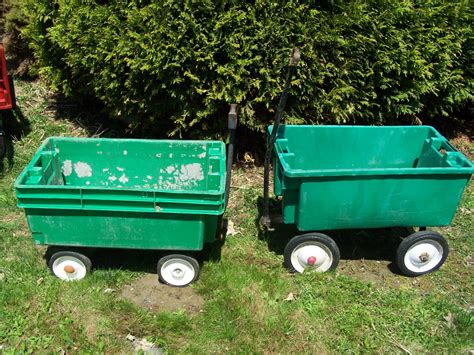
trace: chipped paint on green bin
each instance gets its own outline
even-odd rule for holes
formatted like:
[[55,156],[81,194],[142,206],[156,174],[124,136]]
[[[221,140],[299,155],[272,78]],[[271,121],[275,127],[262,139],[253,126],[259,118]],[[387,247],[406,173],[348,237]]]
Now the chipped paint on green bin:
[[407,226],[442,226],[450,224],[455,213],[464,189],[474,171],[474,165],[431,126],[305,126],[281,125],[275,144],[274,193],[283,197],[283,219],[285,223],[295,223],[300,231]]
[[51,137],[43,143],[31,161],[16,180],[15,187],[19,207],[24,208],[34,241],[38,244],[69,246],[177,250],[201,250],[205,242],[212,242],[215,238],[218,218],[224,212],[225,194],[225,144],[219,141],[189,141],[77,138]]

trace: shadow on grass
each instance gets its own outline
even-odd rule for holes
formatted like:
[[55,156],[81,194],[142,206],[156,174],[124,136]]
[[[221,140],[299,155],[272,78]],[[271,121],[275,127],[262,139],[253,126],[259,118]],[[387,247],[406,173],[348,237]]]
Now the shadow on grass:
[[85,130],[89,136],[99,136],[105,138],[132,138],[133,135],[129,128],[130,121],[125,119],[111,118],[105,111],[104,105],[97,99],[85,97],[76,99],[72,98],[67,98],[57,92],[49,98],[48,108],[54,113],[54,120],[65,120],[69,121]]
[[[398,227],[400,228],[355,229],[347,230],[326,230],[321,232],[334,239],[339,248],[342,260],[383,260],[391,262],[387,267],[393,273],[402,275],[394,262],[397,249],[402,239],[415,232],[412,228]],[[267,242],[269,250],[283,256],[285,247],[289,240],[295,236],[310,233],[299,231],[294,224],[285,224],[281,215],[281,202],[275,199],[271,199],[270,204],[270,214],[272,221],[272,230],[268,231],[264,230],[259,224],[259,220],[263,210],[263,198],[258,198],[258,205],[259,214],[256,219],[256,223],[259,231],[259,238]]]
[[18,140],[27,135],[31,130],[30,123],[23,114],[20,108],[16,106],[13,110],[8,110],[0,111],[0,131],[4,131],[4,146],[0,148],[0,150],[4,150],[0,162],[0,173],[4,172],[7,165],[10,167],[13,166],[14,160],[14,148],[13,141]]

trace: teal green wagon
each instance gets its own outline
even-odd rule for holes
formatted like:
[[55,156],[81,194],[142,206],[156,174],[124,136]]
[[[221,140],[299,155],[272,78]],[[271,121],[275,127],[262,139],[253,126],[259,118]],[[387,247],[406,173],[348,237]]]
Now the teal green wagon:
[[[428,226],[445,226],[451,223],[464,189],[474,171],[472,163],[433,128],[428,126],[394,126],[378,127],[356,126],[302,126],[280,125],[274,145],[274,191],[276,196],[282,196],[283,223],[294,224],[302,232],[347,229],[396,227],[421,227],[421,231],[403,240],[397,254],[398,267],[405,273],[413,276],[426,273],[440,267],[448,255],[448,245],[441,235],[432,231],[423,231]],[[293,238],[287,245],[285,256],[288,267],[292,270],[301,272],[310,267],[323,271],[335,269],[339,258],[339,252],[333,240],[322,233],[309,233]]]
[[[188,253],[202,250],[205,244],[213,242],[218,234],[227,199],[226,182],[230,177],[226,172],[226,145],[220,141],[137,140],[133,139],[103,139],[52,137],[45,141],[15,182],[15,188],[19,207],[24,208],[30,230],[36,244],[54,246],[58,251],[50,256],[49,265],[54,274],[64,280],[77,280],[82,278],[91,270],[91,261],[87,254],[88,248],[112,248],[165,250],[167,254],[158,261],[158,273],[162,281],[173,286],[185,286],[197,278],[200,264]],[[232,110],[231,120],[236,120],[236,113]]]
[[280,125],[289,85],[300,54],[294,50],[290,62],[287,80],[278,108],[274,126],[269,126],[269,137],[265,162],[264,191],[264,205],[261,223],[268,228],[271,224],[268,205],[269,161],[273,159],[274,175],[274,193],[282,199],[283,222],[295,225],[303,234],[293,237],[286,246],[284,253],[285,264],[291,272],[317,271],[322,272],[336,269],[340,255],[337,245],[329,235],[333,230],[402,227],[417,227],[421,230],[403,239],[396,252],[396,262],[401,271],[408,276],[417,276],[436,270],[444,263],[448,254],[448,243],[439,233],[425,230],[429,226],[445,226],[450,224],[455,214],[464,189],[474,171],[474,166],[463,154],[459,152],[438,132],[430,126],[368,126]]

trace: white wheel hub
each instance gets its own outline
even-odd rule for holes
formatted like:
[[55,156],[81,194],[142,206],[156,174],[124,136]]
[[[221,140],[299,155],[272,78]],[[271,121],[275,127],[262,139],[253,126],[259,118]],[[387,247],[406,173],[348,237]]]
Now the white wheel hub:
[[443,249],[440,243],[434,240],[423,240],[411,246],[407,251],[404,257],[404,261],[405,265],[410,271],[415,272],[426,272],[435,268],[439,263],[442,259],[443,255]]
[[293,250],[291,257],[291,261],[292,265],[297,272],[301,273],[306,270],[311,271],[324,272],[329,270],[333,262],[333,256],[330,250],[324,244],[315,242],[306,242],[301,244]]
[[161,267],[161,276],[164,281],[169,284],[175,286],[182,286],[186,285],[192,281],[195,277],[196,271],[192,264],[186,260],[179,258],[172,258],[163,263]]
[[83,279],[87,273],[87,269],[84,263],[79,259],[75,257],[71,256],[61,256],[56,259],[53,263],[52,268],[54,274],[59,278],[66,281],[71,281]]

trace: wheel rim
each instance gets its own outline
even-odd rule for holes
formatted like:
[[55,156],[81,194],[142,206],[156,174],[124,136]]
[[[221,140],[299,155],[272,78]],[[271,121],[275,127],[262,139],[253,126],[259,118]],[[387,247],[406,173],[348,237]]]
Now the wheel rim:
[[194,280],[196,273],[196,271],[192,264],[186,260],[178,258],[172,258],[163,263],[160,271],[162,279],[167,283],[174,286],[183,286],[188,284]]
[[407,251],[404,257],[404,262],[407,269],[413,272],[420,273],[426,272],[431,270],[435,268],[441,261],[443,257],[443,248],[440,243],[434,240],[423,240],[411,246]]
[[87,269],[84,263],[80,259],[70,256],[61,256],[56,259],[53,263],[52,268],[54,274],[59,278],[66,281],[71,281],[83,279],[87,273]]
[[297,272],[301,273],[305,271],[310,271],[323,272],[328,271],[333,263],[333,255],[329,248],[322,243],[314,242],[304,242],[294,249],[291,255],[291,262],[293,267]]

